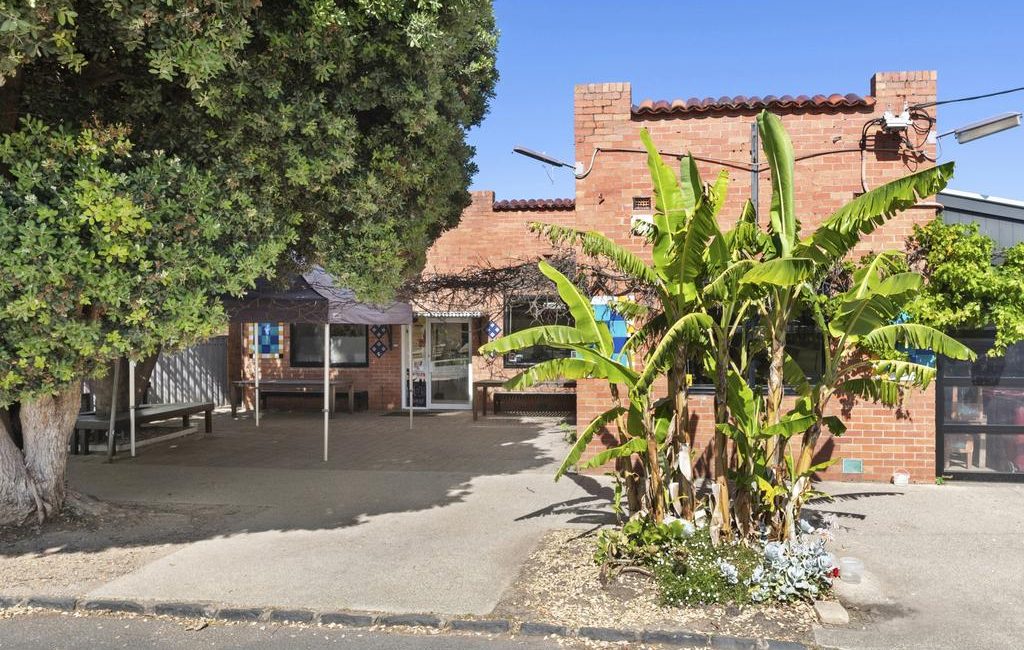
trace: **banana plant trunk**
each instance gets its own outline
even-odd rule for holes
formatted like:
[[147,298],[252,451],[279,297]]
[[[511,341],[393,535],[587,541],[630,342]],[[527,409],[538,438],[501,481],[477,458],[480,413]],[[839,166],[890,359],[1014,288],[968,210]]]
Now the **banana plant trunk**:
[[799,518],[803,503],[803,495],[811,478],[804,475],[812,465],[814,452],[822,429],[823,411],[819,401],[815,403],[814,413],[816,422],[802,435],[800,454],[796,465],[796,478],[792,487],[784,508],[784,522],[786,538],[791,539],[796,536],[796,523]]
[[[716,426],[714,436],[714,450],[715,480],[719,488],[716,506],[721,517],[721,534],[727,541],[732,535],[732,510],[730,502],[727,468],[727,435]],[[729,415],[727,400],[727,389],[728,347],[723,350],[718,346],[716,364],[715,397],[715,424],[727,424]]]
[[644,434],[646,441],[646,448],[649,498],[651,519],[659,524],[663,521],[666,513],[665,487],[658,454],[658,446],[655,434],[654,424],[649,408],[644,407]]
[[[780,318],[772,327],[769,354],[769,364],[767,384],[766,423],[769,427],[780,422],[783,413],[785,348],[786,344],[786,320],[781,318],[779,313],[775,316]],[[783,466],[785,458],[786,446],[784,441],[780,436],[772,442],[772,462],[777,466]]]
[[[615,464],[616,473],[620,476],[623,482],[628,509],[631,517],[642,510],[642,499],[640,493],[640,486],[637,480],[639,469],[633,456],[617,458]],[[619,416],[616,420],[616,426],[619,433],[618,445],[625,444],[628,440],[626,425]],[[610,390],[613,402],[617,406],[621,404],[620,393],[617,385],[611,383]]]
[[689,434],[688,387],[686,375],[685,352],[679,351],[668,376],[669,389],[674,401],[674,415],[672,437],[672,454],[679,469],[676,474],[680,488],[679,492],[680,514],[682,518],[692,521],[694,516],[695,493],[691,450],[692,446]]

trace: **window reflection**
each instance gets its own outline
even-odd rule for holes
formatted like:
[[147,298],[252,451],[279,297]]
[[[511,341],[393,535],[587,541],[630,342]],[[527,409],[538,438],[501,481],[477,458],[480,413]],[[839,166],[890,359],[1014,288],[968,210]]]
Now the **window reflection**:
[[983,433],[957,434],[946,433],[944,437],[944,471],[990,473],[1024,473],[1024,434],[997,434],[991,435]]
[[944,388],[945,409],[945,424],[978,425],[1009,425],[1024,426],[1024,388],[1014,387],[969,386],[948,386]]

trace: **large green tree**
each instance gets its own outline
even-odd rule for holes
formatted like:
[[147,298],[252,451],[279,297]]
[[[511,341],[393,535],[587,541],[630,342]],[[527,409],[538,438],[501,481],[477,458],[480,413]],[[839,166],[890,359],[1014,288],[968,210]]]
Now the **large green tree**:
[[468,199],[466,188],[474,170],[465,131],[482,119],[493,88],[496,37],[490,3],[482,0],[299,0],[294,2],[247,0],[0,0],[0,196],[0,525],[56,512],[63,500],[63,469],[80,383],[122,356],[141,358],[161,347],[177,348],[208,335],[224,322],[218,296],[242,291],[259,276],[319,263],[369,300],[389,297],[405,278],[417,272],[432,238],[456,223]]

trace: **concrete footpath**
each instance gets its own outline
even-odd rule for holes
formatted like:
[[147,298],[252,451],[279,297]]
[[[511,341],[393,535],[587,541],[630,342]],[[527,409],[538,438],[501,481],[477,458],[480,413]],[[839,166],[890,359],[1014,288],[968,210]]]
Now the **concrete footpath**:
[[1019,648],[1024,632],[1024,484],[947,483],[942,486],[928,485],[901,487],[871,484],[824,484],[823,490],[836,496],[835,503],[819,502],[808,507],[820,513],[831,512],[838,514],[837,555],[853,555],[864,561],[867,574],[860,586],[838,582],[838,594],[851,611],[851,626],[819,629],[814,638],[823,647],[889,650],[949,648]]
[[[487,418],[473,423],[467,413],[419,417],[410,431],[405,418],[376,415],[340,416],[332,422],[331,461],[322,463],[318,416],[270,412],[257,430],[251,421],[217,417],[215,435],[144,448],[138,457],[106,464],[97,456],[73,458],[69,471],[71,488],[105,501],[173,508],[186,518],[205,513],[204,524],[182,530],[180,535],[142,534],[140,539],[102,539],[103,530],[87,534],[89,539],[43,540],[37,543],[54,548],[34,565],[48,570],[47,582],[13,589],[13,594],[30,595],[51,591],[80,598],[202,602],[249,607],[263,606],[473,615],[490,613],[543,532],[555,527],[590,526],[607,520],[607,497],[594,479],[552,481],[553,473],[567,447],[555,418]],[[114,574],[87,580],[91,567],[89,555],[138,549],[136,564],[111,567]],[[25,562],[32,548],[0,553],[0,562]],[[78,555],[83,559],[67,571],[56,570],[60,562]]]

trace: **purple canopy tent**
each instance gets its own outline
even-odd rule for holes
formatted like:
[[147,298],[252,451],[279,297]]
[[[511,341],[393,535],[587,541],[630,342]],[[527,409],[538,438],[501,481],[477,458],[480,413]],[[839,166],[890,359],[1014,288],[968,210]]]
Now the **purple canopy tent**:
[[[324,461],[328,460],[329,419],[330,324],[390,325],[395,324],[411,327],[413,312],[409,303],[395,302],[385,305],[375,305],[357,301],[354,291],[336,285],[332,276],[319,266],[309,271],[295,277],[287,287],[283,288],[264,280],[258,281],[254,289],[241,298],[225,298],[224,304],[232,322],[249,323],[282,322],[324,325],[324,405],[323,409]],[[258,342],[254,336],[252,351],[254,363],[255,412],[256,424],[259,427],[259,371]],[[412,425],[413,411],[409,400],[410,429]]]

